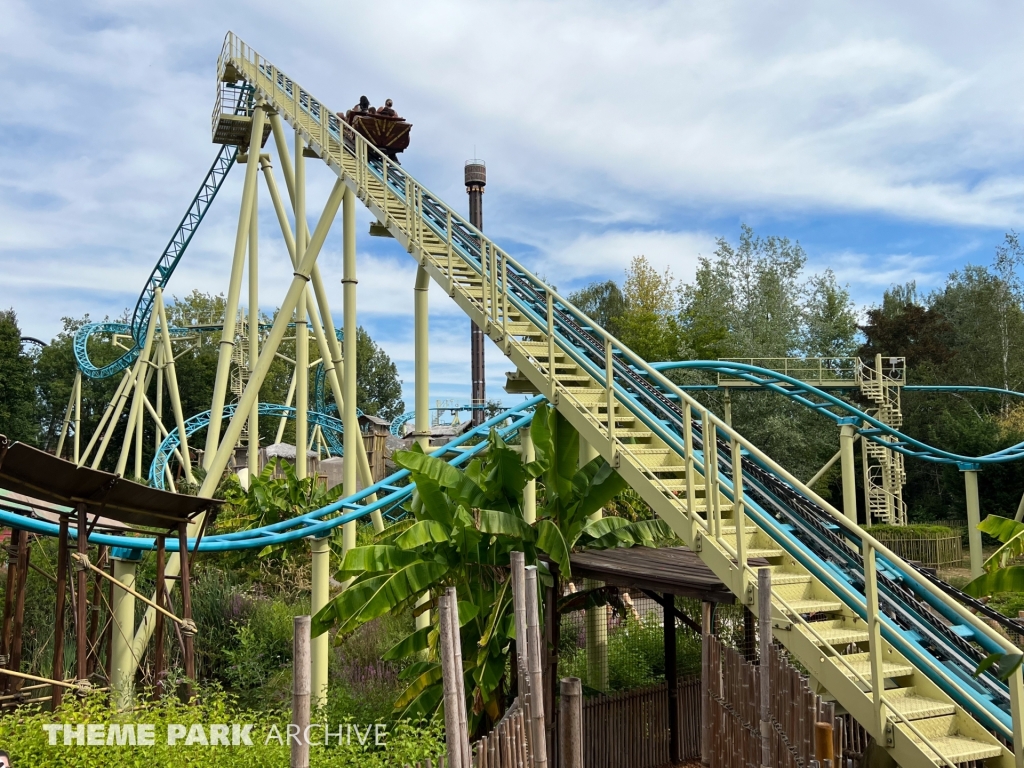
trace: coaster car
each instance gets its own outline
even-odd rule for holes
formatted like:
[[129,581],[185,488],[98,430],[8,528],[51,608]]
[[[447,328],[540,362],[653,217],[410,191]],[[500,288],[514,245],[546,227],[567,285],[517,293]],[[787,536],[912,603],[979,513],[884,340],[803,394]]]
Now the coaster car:
[[358,132],[392,161],[398,163],[397,154],[402,152],[409,146],[411,129],[412,125],[399,116],[390,116],[377,113],[357,112],[349,110],[344,119]]

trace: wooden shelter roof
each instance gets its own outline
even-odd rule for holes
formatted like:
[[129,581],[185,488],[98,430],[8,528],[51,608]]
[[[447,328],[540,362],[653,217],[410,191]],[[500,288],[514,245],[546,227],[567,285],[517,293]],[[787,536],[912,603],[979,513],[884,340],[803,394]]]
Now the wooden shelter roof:
[[[573,576],[596,579],[612,586],[642,589],[651,592],[697,598],[705,601],[721,603],[733,603],[736,598],[708,566],[703,563],[697,554],[684,547],[649,548],[645,547],[634,547],[571,553],[570,560]],[[768,565],[753,558],[751,565]]]
[[114,474],[77,465],[20,442],[11,442],[0,434],[0,488],[54,505],[76,509],[83,503],[89,514],[126,525],[167,530],[190,520],[201,512],[218,506],[223,502],[159,490],[126,480]]

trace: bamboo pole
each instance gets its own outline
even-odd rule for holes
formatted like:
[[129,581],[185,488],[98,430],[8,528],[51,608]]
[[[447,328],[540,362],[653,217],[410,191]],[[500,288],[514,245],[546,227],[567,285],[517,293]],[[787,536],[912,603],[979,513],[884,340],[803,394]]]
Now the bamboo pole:
[[547,768],[546,728],[543,691],[542,652],[539,619],[537,566],[528,566],[526,570],[525,598],[528,641],[528,656],[531,699],[533,762],[535,768]]
[[[583,768],[582,697],[582,686],[579,678],[571,677],[560,680],[559,731],[560,768]],[[678,758],[672,758],[675,763]]]
[[452,768],[471,768],[462,764],[462,750],[460,738],[460,707],[458,701],[458,688],[456,680],[458,672],[455,667],[454,640],[452,633],[451,605],[448,594],[438,597],[438,610],[440,641],[440,651],[443,681],[444,715],[447,746],[448,765]]
[[462,751],[462,764],[468,767],[471,763],[471,752],[468,737],[468,715],[466,707],[465,678],[461,644],[461,637],[460,618],[458,608],[457,589],[453,586],[447,588],[446,592],[451,610],[449,616],[452,623],[453,650],[455,658],[456,682],[458,695],[459,713],[460,744]]
[[760,568],[758,572],[758,597],[759,641],[760,646],[759,651],[760,666],[759,671],[759,696],[761,747],[761,764],[763,768],[770,766],[771,738],[772,728],[770,720],[770,705],[771,697],[770,674],[772,642],[771,609],[771,568]]
[[293,625],[293,673],[292,696],[292,728],[288,729],[290,738],[292,729],[297,729],[297,738],[291,739],[290,768],[309,768],[309,744],[306,737],[310,723],[311,691],[311,667],[310,646],[311,616],[296,616]]

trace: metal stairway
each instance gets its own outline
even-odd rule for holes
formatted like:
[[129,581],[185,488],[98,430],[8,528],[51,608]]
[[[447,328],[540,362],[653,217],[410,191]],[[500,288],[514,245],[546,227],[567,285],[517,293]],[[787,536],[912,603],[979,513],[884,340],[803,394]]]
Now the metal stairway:
[[640,358],[600,328],[342,122],[291,79],[230,33],[217,68],[222,78],[242,78],[256,90],[257,101],[289,122],[384,226],[516,366],[521,389],[543,393],[746,605],[757,611],[757,576],[747,563],[751,557],[767,558],[773,571],[772,616],[776,640],[904,766],[957,766],[984,760],[988,766],[1024,766],[1020,706],[1024,693],[1019,669],[1008,687],[990,678],[976,685],[948,660],[950,640],[920,617],[919,601],[939,613],[969,648],[1013,650],[1013,646],[959,605],[946,603],[941,591]]
[[[906,481],[903,455],[889,449],[875,441],[864,441],[866,459],[865,474],[866,499],[869,523],[879,523],[902,526],[907,524],[907,507],[901,493]],[[895,429],[902,427],[902,416],[900,391],[903,375],[902,369],[896,373],[887,375],[883,368],[881,355],[876,355],[874,367],[862,364],[856,369],[856,378],[862,395],[876,406],[868,412],[878,420]],[[885,442],[895,442],[895,438],[883,437]]]

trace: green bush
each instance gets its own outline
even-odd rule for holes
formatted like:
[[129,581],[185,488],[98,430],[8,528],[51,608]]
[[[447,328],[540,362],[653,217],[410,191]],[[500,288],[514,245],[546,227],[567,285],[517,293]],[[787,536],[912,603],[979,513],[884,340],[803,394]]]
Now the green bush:
[[[0,717],[0,745],[10,753],[16,768],[86,768],[114,766],[145,768],[154,765],[184,765],[201,768],[279,768],[289,764],[289,746],[269,737],[275,727],[285,740],[288,719],[286,714],[240,708],[233,697],[216,691],[205,691],[198,699],[186,705],[170,697],[155,705],[142,705],[126,713],[113,714],[104,696],[96,695],[83,700],[68,697],[58,713],[24,709]],[[362,746],[354,735],[345,743],[326,746],[314,744],[311,750],[311,768],[392,768],[439,756],[444,747],[440,724],[417,726],[404,722],[387,725],[384,746],[375,746],[372,734]],[[50,746],[45,724],[153,724],[155,737],[153,746],[64,746],[62,733],[57,732],[56,745]],[[167,745],[167,725],[179,724],[188,728],[194,724],[209,724],[253,724],[251,732],[252,746]],[[333,732],[341,725],[359,725],[362,731],[369,724],[349,719],[328,721]],[[322,738],[322,731],[314,730],[315,738]]]
[[[629,613],[621,624],[609,632],[607,643],[609,691],[623,691],[663,682],[665,677],[664,632],[659,615],[652,612],[638,619]],[[588,683],[586,650],[582,631],[577,635],[578,625],[563,618],[562,640],[559,662],[559,677],[574,676]],[[701,660],[700,638],[684,629],[677,629],[677,671],[681,676],[699,671]]]

